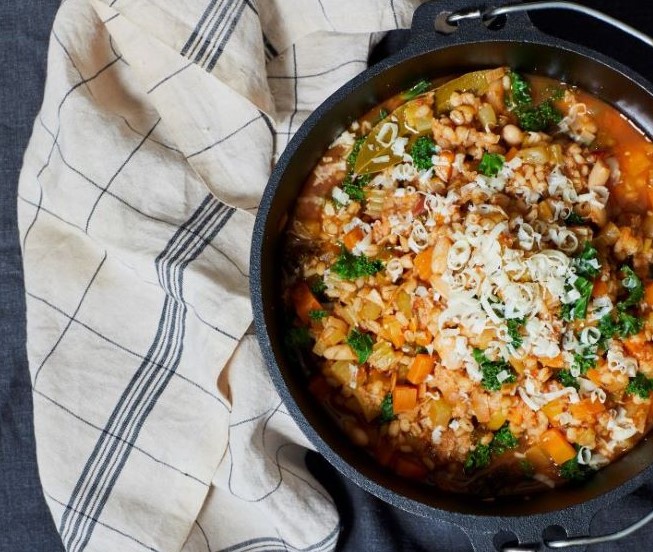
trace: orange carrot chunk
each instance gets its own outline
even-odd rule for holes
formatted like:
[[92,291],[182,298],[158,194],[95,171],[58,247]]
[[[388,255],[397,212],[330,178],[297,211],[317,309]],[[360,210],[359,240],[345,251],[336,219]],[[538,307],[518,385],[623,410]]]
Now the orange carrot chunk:
[[348,232],[343,238],[343,242],[346,248],[351,252],[357,244],[364,238],[364,233],[361,227],[357,226]]
[[421,280],[428,281],[432,273],[431,265],[432,259],[433,249],[434,248],[430,247],[417,254],[413,262],[414,267],[416,272]]
[[569,409],[573,417],[580,421],[591,422],[594,420],[597,415],[605,410],[604,405],[598,401],[594,402],[588,399],[585,399],[577,403],[569,405]]
[[413,409],[417,403],[417,389],[414,387],[406,385],[397,385],[393,391],[393,409],[395,413],[409,411]]
[[426,377],[431,373],[434,365],[434,360],[429,354],[417,354],[415,357],[406,376],[407,380],[416,385],[418,385],[425,381]]
[[315,297],[306,283],[302,282],[293,289],[291,293],[291,298],[297,315],[302,322],[306,324],[309,324],[311,320],[309,313],[314,310],[321,310],[322,306]]
[[540,357],[539,359],[542,364],[549,367],[554,368],[563,368],[565,364],[564,358],[562,354],[557,355],[559,356],[553,357]]
[[608,286],[607,282],[597,279],[594,284],[592,291],[592,297],[600,297],[606,295],[608,292]]
[[576,456],[576,452],[574,448],[562,434],[558,429],[549,429],[543,433],[541,440],[541,446],[545,451],[557,465],[561,465]]
[[591,381],[596,385],[598,386],[602,386],[601,377],[600,373],[597,369],[593,368],[586,373],[587,378]]

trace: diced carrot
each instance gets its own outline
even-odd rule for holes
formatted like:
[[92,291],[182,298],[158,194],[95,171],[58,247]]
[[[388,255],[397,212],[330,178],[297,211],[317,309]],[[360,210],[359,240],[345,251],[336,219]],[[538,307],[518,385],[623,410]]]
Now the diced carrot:
[[428,375],[432,372],[434,364],[434,360],[429,354],[417,354],[415,357],[406,376],[407,380],[416,385],[418,385],[424,381]]
[[534,467],[536,471],[543,471],[549,468],[551,464],[550,460],[546,453],[538,446],[532,446],[524,453],[527,459]]
[[309,313],[314,310],[321,310],[322,306],[315,297],[306,283],[302,282],[295,287],[291,292],[291,296],[294,307],[298,317],[304,324],[309,324],[311,320]]
[[645,299],[646,303],[650,306],[653,306],[653,282],[651,282],[646,285],[645,290]]
[[357,226],[348,232],[343,238],[343,243],[348,250],[353,250],[356,245],[365,237],[364,233],[361,227]]
[[576,456],[576,452],[574,448],[562,434],[558,429],[549,429],[543,433],[541,440],[541,446],[545,451],[557,465],[561,465]]
[[553,368],[563,368],[565,364],[563,355],[559,354],[558,356],[554,357],[539,357],[538,360],[545,366]]
[[639,359],[640,358],[645,355],[647,348],[651,347],[651,344],[643,338],[643,334],[636,334],[638,335],[631,336],[623,340],[624,345],[629,354]]
[[600,297],[606,295],[608,292],[608,283],[600,279],[597,279],[594,284],[592,291],[592,297]]
[[431,265],[433,250],[432,246],[417,254],[413,261],[413,265],[416,272],[421,280],[428,281],[432,273]]
[[417,389],[414,387],[406,385],[396,385],[392,393],[393,397],[393,410],[396,412],[403,412],[412,410],[417,405]]
[[557,399],[548,403],[542,407],[542,411],[547,417],[550,423],[554,425],[558,425],[556,418],[564,411],[564,403],[561,399]]
[[580,421],[591,422],[594,420],[597,415],[605,410],[604,406],[600,401],[593,402],[587,398],[577,403],[569,405],[569,409],[573,417]]
[[414,479],[423,479],[428,473],[428,469],[420,461],[402,456],[398,456],[395,462],[395,466],[394,467],[397,474],[403,477]]
[[513,147],[512,146],[508,152],[507,151],[506,157],[506,161],[510,161],[517,155],[519,151],[517,148]]
[[321,401],[327,397],[331,391],[331,387],[323,376],[317,375],[310,380],[309,386],[309,390],[317,399]]
[[598,386],[602,386],[601,377],[600,373],[597,369],[593,368],[586,373],[586,377],[596,385]]

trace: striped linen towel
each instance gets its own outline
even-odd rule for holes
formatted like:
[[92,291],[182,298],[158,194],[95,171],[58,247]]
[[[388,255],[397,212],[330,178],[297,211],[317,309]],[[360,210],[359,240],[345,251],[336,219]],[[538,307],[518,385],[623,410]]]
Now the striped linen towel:
[[270,382],[250,327],[252,319],[248,293],[248,254],[254,216],[273,161],[309,113],[334,90],[365,68],[370,50],[386,30],[409,25],[417,0],[186,0],[63,0],[52,31],[45,96],[25,158],[19,186],[19,215],[27,294],[28,352],[33,386],[38,463],[45,496],[67,551],[162,551],[329,550],[335,547],[340,523],[332,500],[307,471],[303,458],[309,445],[290,418]]

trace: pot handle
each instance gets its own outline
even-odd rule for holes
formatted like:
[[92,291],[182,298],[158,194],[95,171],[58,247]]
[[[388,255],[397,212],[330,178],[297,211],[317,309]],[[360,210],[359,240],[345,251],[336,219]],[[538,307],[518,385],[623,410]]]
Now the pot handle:
[[[519,38],[523,38],[530,34],[539,32],[533,25],[527,14],[529,11],[552,10],[562,10],[578,12],[608,24],[653,48],[653,38],[631,26],[601,11],[574,2],[561,0],[555,1],[542,0],[522,3],[503,0],[497,0],[489,7],[479,5],[479,0],[441,0],[424,4],[417,9],[413,19],[412,34],[438,34],[446,36],[456,33],[460,26],[479,19],[483,24],[475,29],[468,26],[464,27],[464,32],[478,38],[485,38],[505,29],[509,33]],[[503,25],[498,22],[498,17],[507,17]]]

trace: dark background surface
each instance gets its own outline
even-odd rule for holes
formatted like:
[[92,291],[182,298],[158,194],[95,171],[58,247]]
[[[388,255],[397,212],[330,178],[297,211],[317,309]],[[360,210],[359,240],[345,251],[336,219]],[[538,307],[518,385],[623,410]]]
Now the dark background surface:
[[[22,270],[16,223],[16,189],[23,153],[30,135],[33,122],[42,100],[49,32],[60,0],[1,0],[0,5],[0,552],[53,552],[63,550],[44,501],[38,478],[33,437],[31,396],[25,348],[25,311]],[[471,548],[461,531],[447,524],[419,518],[395,509],[370,496],[342,478],[316,454],[309,456],[309,466],[333,495],[340,510],[344,528],[339,544],[342,551],[467,551]],[[549,12],[532,15],[534,22],[544,31],[594,48],[623,62],[653,81],[653,51],[632,39],[606,29],[604,25],[572,13]],[[653,510],[653,483],[597,515],[593,523],[593,532],[599,533],[616,530]],[[653,35],[653,5],[647,0],[587,0],[582,3],[607,12]],[[591,552],[605,551],[650,550],[653,539],[653,527],[644,529],[621,543],[594,547]],[[405,33],[394,33],[373,53],[373,59],[379,59],[401,46],[406,37]]]

